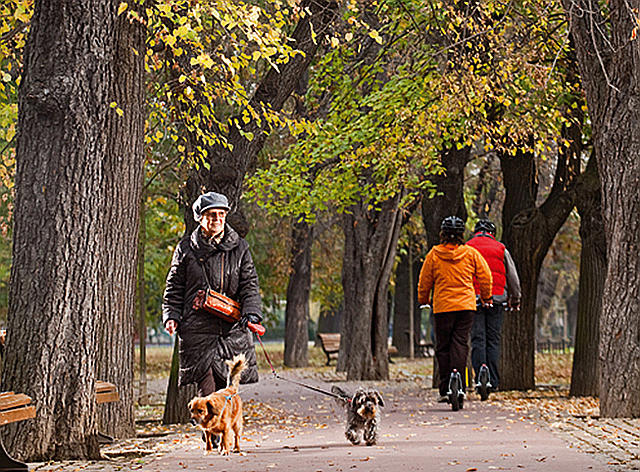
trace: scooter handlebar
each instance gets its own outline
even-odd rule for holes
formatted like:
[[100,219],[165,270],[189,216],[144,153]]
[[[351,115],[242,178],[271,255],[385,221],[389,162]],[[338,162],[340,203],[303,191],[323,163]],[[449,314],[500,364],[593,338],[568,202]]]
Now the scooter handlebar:
[[260,324],[259,324],[248,322],[247,327],[253,332],[260,336],[264,335],[266,331],[266,328]]

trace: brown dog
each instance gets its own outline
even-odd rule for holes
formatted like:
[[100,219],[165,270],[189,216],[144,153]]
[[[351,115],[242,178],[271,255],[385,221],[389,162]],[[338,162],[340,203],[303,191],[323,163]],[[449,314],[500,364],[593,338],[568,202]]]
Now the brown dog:
[[205,434],[206,448],[208,452],[213,450],[213,435],[221,434],[220,448],[221,454],[226,455],[230,453],[232,441],[232,429],[235,434],[234,452],[240,452],[239,441],[243,426],[242,402],[238,394],[238,390],[241,372],[245,369],[245,355],[241,354],[226,362],[229,367],[228,384],[226,388],[217,391],[205,397],[195,397],[190,401],[188,406],[191,413],[191,420],[201,428]]

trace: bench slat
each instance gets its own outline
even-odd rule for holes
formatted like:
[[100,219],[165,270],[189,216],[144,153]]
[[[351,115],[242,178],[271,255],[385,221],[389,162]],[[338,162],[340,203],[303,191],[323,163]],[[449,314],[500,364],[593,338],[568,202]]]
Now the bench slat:
[[4,396],[0,398],[0,410],[6,410],[26,405],[31,402],[31,398],[24,394],[13,394],[8,396]]
[[0,426],[10,423],[27,419],[34,418],[36,415],[36,411],[34,406],[27,406],[19,408],[0,412]]
[[114,384],[103,381],[97,381],[96,384],[96,392],[99,393],[103,392],[114,391],[116,390],[116,386]]
[[119,396],[118,392],[114,390],[114,391],[101,392],[96,394],[96,400],[98,404],[119,401]]
[[319,333],[318,335],[320,342],[321,347],[325,353],[327,357],[327,361],[326,365],[328,365],[332,359],[337,359],[338,357],[340,345],[340,333]]

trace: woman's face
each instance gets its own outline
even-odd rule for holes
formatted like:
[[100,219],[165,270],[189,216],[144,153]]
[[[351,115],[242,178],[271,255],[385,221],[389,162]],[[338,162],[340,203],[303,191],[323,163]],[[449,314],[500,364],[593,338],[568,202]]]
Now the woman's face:
[[223,231],[226,219],[227,211],[222,209],[209,209],[202,214],[202,218],[200,224],[204,232],[208,236],[213,236],[217,235]]

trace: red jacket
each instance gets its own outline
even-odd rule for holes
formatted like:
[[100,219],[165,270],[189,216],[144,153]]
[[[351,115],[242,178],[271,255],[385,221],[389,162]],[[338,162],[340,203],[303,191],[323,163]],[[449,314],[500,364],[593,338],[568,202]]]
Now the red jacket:
[[[505,246],[496,240],[494,236],[485,232],[478,232],[466,244],[473,247],[479,251],[486,261],[491,271],[493,280],[492,295],[503,295],[505,290],[506,278],[506,271],[504,262],[505,254]],[[478,281],[474,277],[474,285],[476,294],[480,294]]]

